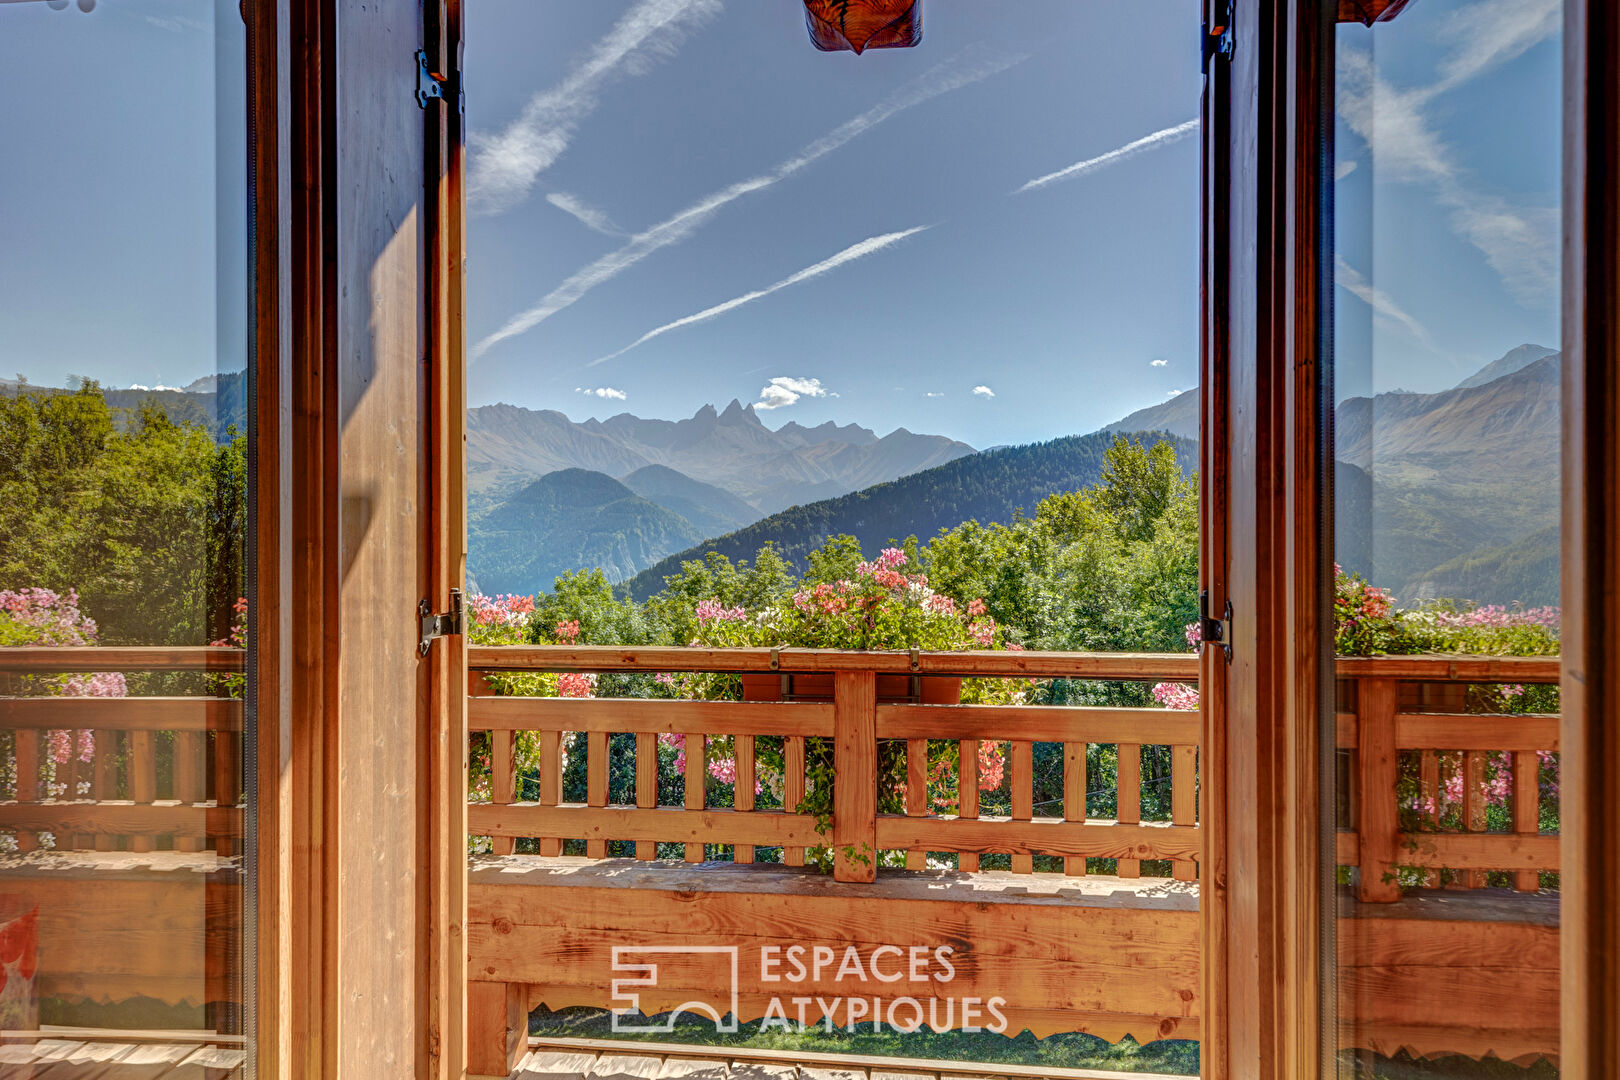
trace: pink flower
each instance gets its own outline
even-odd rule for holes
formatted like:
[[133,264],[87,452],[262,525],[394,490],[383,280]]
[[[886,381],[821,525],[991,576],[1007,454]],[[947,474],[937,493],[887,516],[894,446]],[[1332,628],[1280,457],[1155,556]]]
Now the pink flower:
[[985,618],[976,620],[969,625],[968,630],[974,642],[982,647],[988,647],[992,644],[997,624],[991,619]]
[[1191,685],[1176,683],[1158,683],[1151,688],[1150,693],[1159,703],[1169,709],[1187,711],[1198,710],[1200,700],[1198,690]]
[[597,679],[596,674],[572,673],[565,673],[558,676],[558,696],[566,698],[593,698]]
[[555,627],[555,633],[560,642],[566,644],[572,644],[576,643],[581,633],[581,629],[578,620],[558,621]]
[[740,605],[733,608],[727,608],[717,599],[711,599],[699,601],[696,607],[696,616],[700,624],[706,624],[710,622],[723,622],[742,621],[746,616],[746,612],[744,607]]
[[969,602],[966,610],[970,616],[981,616],[986,614],[988,609],[985,601],[981,598],[977,598]]

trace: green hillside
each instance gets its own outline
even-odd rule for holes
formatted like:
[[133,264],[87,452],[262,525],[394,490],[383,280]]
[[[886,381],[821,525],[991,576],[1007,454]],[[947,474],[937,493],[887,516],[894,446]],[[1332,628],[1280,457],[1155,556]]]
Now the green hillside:
[[469,531],[468,567],[473,587],[485,593],[537,594],[551,590],[555,577],[575,570],[600,568],[611,582],[620,580],[646,565],[701,538],[701,534],[685,518],[638,495],[611,477],[583,469],[564,469],[540,478],[483,513]]
[[[1115,432],[1099,432],[1041,443],[997,449],[967,456],[937,467],[835,498],[790,508],[747,527],[672,555],[632,578],[627,586],[632,597],[643,600],[662,589],[665,577],[679,572],[682,562],[701,558],[711,550],[735,559],[750,559],[769,542],[793,566],[803,569],[806,556],[832,535],[849,534],[859,539],[865,551],[876,551],[890,540],[914,535],[924,539],[969,520],[1007,522],[1020,510],[1032,511],[1043,498],[1055,493],[1078,490],[1096,483]],[[1155,432],[1132,435],[1146,442],[1173,441],[1185,470],[1196,469],[1196,443]]]

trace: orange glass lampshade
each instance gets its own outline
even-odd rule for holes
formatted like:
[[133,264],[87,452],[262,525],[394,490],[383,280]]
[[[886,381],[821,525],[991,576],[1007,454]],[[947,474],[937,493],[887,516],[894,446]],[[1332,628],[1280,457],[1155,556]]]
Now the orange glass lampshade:
[[804,0],[807,24],[812,41],[821,51],[852,51],[859,54],[870,48],[906,48],[918,45],[922,37],[921,0]]

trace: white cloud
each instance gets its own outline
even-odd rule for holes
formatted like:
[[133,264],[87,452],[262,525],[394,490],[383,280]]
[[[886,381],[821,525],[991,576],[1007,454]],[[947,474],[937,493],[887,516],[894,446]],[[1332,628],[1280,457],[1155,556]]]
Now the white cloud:
[[610,387],[588,388],[576,387],[575,392],[603,399],[620,400],[627,400],[627,395],[624,391]]
[[536,180],[567,148],[582,121],[595,110],[601,88],[622,74],[642,75],[658,60],[674,55],[686,33],[722,11],[722,0],[638,0],[591,49],[588,55],[555,86],[532,97],[518,118],[497,134],[473,133],[469,140],[472,156],[469,172],[468,201],[475,212],[498,213],[524,200]]
[[615,225],[605,211],[590,206],[571,194],[558,192],[546,195],[546,201],[557,208],[563,211],[594,231],[613,236],[624,236],[624,232]]
[[1431,89],[1431,93],[1444,92],[1494,67],[1516,58],[1544,40],[1561,31],[1563,0],[1482,0],[1472,5],[1452,11],[1447,17],[1439,34],[1442,40],[1456,44],[1441,65],[1442,80]]
[[1156,148],[1172,143],[1196,132],[1200,122],[1195,118],[1181,124],[1154,132],[1101,155],[1075,163],[1065,168],[1028,181],[1012,194],[1017,194],[1081,176],[1129,159]]
[[761,400],[755,403],[755,409],[769,410],[792,405],[803,397],[818,398],[837,395],[829,391],[816,378],[774,377],[760,392]]
[[1337,163],[1334,170],[1334,177],[1335,181],[1341,181],[1356,171],[1359,164],[1356,160],[1346,160]]
[[688,238],[728,204],[744,196],[765,189],[807,168],[810,164],[900,112],[957,89],[979,82],[1022,61],[1025,57],[994,54],[971,47],[905,84],[883,101],[811,143],[771,171],[736,183],[709,195],[641,233],[632,236],[624,246],[601,257],[573,274],[532,307],[519,313],[474,346],[470,355],[476,359],[500,342],[526,332],[657,251]]
[[1405,310],[1384,291],[1376,287],[1346,261],[1342,255],[1335,255],[1335,283],[1366,303],[1387,323],[1403,328],[1420,344],[1432,351],[1439,351],[1427,329],[1421,322]]
[[1150,361],[1150,366],[1155,367],[1162,367],[1167,366],[1167,360],[1163,358],[1155,358]]
[[1480,0],[1449,15],[1440,35],[1455,45],[1440,66],[1440,79],[1429,86],[1402,90],[1379,76],[1370,51],[1341,49],[1338,62],[1339,111],[1346,124],[1370,146],[1381,179],[1429,185],[1438,204],[1450,212],[1449,222],[1454,233],[1478,250],[1517,301],[1531,307],[1545,304],[1555,295],[1559,269],[1559,213],[1555,207],[1517,207],[1501,196],[1478,190],[1430,122],[1427,110],[1433,99],[1520,55],[1560,30],[1560,0]]
[[982,396],[988,398],[993,398],[996,396],[994,391],[989,387],[983,384],[974,386],[971,392],[975,395]]
[[941,398],[945,396],[943,392],[931,392],[925,392],[925,398]]
[[1182,389],[1171,389],[1166,391],[1167,398],[1173,398],[1179,396],[1186,391]]
[[922,226],[898,232],[872,237],[849,246],[831,257],[795,273],[767,287],[749,292],[691,315],[683,317],[649,331],[635,341],[615,352],[591,361],[588,366],[594,366],[615,358],[667,332],[711,319],[780,290],[827,273],[845,264],[878,252],[929,227]]

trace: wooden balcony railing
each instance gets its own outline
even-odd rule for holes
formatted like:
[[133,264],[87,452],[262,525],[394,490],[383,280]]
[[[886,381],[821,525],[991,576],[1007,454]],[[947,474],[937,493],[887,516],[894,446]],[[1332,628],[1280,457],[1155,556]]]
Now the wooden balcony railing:
[[[652,859],[658,842],[683,842],[687,862],[703,862],[705,844],[733,845],[735,862],[752,862],[757,847],[781,847],[788,865],[802,865],[805,846],[831,844],[837,880],[871,881],[878,851],[904,850],[907,867],[921,869],[930,853],[957,856],[959,869],[976,870],[981,854],[1008,853],[1013,872],[1032,873],[1035,855],[1061,857],[1070,874],[1084,874],[1086,858],[1117,860],[1120,877],[1140,877],[1142,860],[1169,860],[1175,878],[1193,880],[1199,851],[1194,805],[1198,714],[1154,708],[925,704],[879,700],[879,676],[1002,678],[1059,677],[1105,680],[1196,680],[1195,656],[1097,655],[1023,652],[867,653],[812,650],[731,650],[505,646],[470,649],[469,729],[491,733],[492,800],[469,806],[469,833],[492,838],[495,853],[510,853],[516,838],[534,838],[541,854],[558,854],[565,839],[585,840],[590,857],[603,857],[609,841],[634,841],[637,859]],[[485,673],[541,670],[579,672],[833,673],[831,701],[710,701],[490,696]],[[805,739],[831,739],[836,777],[829,835],[818,834],[813,818],[793,811],[805,793]],[[926,764],[929,741],[951,741],[958,747],[960,807],[956,815],[930,813]],[[979,741],[1008,743],[1011,813],[994,817],[979,813]],[[1142,821],[1141,746],[1170,746],[1172,821]],[[1087,818],[1087,745],[1118,745],[1116,818]],[[698,740],[732,736],[736,752],[736,807],[720,810],[706,806],[706,761]],[[1034,744],[1063,744],[1063,817],[1034,814]],[[687,740],[684,807],[657,807],[658,734],[679,734]],[[755,809],[756,739],[783,738],[783,807],[779,812]],[[608,806],[608,738],[615,733],[635,734],[636,805]],[[888,740],[905,742],[904,814],[878,814],[878,743]],[[514,739],[518,731],[538,733],[541,758],[538,801],[517,802],[512,766]],[[587,732],[587,798],[584,804],[562,802],[562,739],[570,732]]]
[[[1357,868],[1357,896],[1365,902],[1394,902],[1403,895],[1397,867],[1423,868],[1421,884],[1439,885],[1442,870],[1450,870],[1448,886],[1467,888],[1483,887],[1488,871],[1511,871],[1514,889],[1528,893],[1540,889],[1540,872],[1559,870],[1559,836],[1541,832],[1540,751],[1559,751],[1559,715],[1464,712],[1468,686],[1557,684],[1560,670],[1558,657],[1369,657],[1338,660],[1340,712],[1336,723],[1338,748],[1351,760],[1353,829],[1339,833],[1338,863]],[[1492,754],[1511,754],[1511,832],[1487,832],[1486,769]],[[1419,812],[1437,831],[1402,829],[1398,784],[1403,754],[1417,757]],[[1460,770],[1463,831],[1438,831],[1443,765]]]
[[[241,649],[208,647],[0,648],[0,753],[6,754],[11,789],[0,806],[0,833],[10,833],[23,853],[38,848],[45,833],[53,850],[152,851],[167,837],[176,851],[200,851],[210,842],[222,855],[235,852],[242,832],[241,744],[244,702],[238,697],[220,696],[219,676],[241,675],[245,665]],[[30,681],[41,676],[99,673],[194,673],[201,691],[193,696],[34,696]],[[51,755],[49,733],[55,732],[63,752]]]

